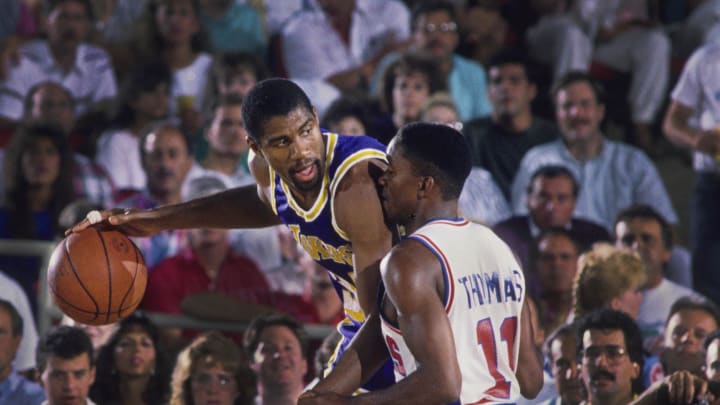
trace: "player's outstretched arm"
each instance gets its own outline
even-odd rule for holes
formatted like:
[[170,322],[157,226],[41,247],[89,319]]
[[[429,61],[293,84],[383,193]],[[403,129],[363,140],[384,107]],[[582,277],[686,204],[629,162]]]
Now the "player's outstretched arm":
[[364,313],[368,314],[372,313],[376,303],[377,294],[380,277],[379,272],[379,262],[390,250],[392,243],[392,234],[385,222],[375,179],[380,173],[380,169],[375,163],[361,162],[354,166],[345,176],[337,187],[334,204],[335,214],[339,227],[346,232],[351,242],[358,294],[358,299]]
[[520,387],[521,394],[526,398],[531,399],[535,398],[542,388],[543,384],[543,377],[542,358],[541,354],[534,344],[534,336],[535,332],[531,321],[532,317],[532,307],[525,298],[522,310],[521,319],[519,359],[516,374]]

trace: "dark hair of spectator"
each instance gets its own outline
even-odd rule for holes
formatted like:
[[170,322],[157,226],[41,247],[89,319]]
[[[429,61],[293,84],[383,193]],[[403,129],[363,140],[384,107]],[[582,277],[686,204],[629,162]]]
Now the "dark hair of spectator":
[[24,325],[23,320],[18,311],[12,303],[4,299],[0,299],[0,308],[4,309],[10,316],[12,330],[11,332],[13,337],[22,336],[23,334],[23,327]]
[[272,314],[258,317],[252,320],[245,333],[244,342],[245,351],[249,358],[253,358],[253,356],[258,347],[263,331],[270,327],[280,326],[288,328],[297,338],[301,349],[301,354],[303,358],[307,358],[307,336],[301,324],[291,316],[283,314]]
[[332,126],[337,124],[347,117],[352,117],[358,120],[365,128],[366,132],[370,130],[370,114],[369,103],[365,100],[358,97],[347,95],[343,95],[332,102],[325,112],[321,124],[322,128],[328,129]]
[[522,66],[527,80],[531,83],[535,83],[536,81],[527,56],[520,50],[513,48],[502,48],[492,55],[486,64],[486,70],[489,72],[492,68],[507,65],[517,65]]
[[284,116],[299,108],[303,109],[312,114],[314,109],[308,97],[300,87],[290,80],[278,78],[271,78],[257,83],[250,91],[245,98],[242,111],[244,123],[250,138],[258,142],[263,135],[262,126],[273,117]]
[[44,10],[45,14],[47,15],[53,12],[54,9],[64,3],[71,2],[79,3],[84,6],[88,17],[88,21],[93,21],[94,17],[93,8],[89,0],[46,0]]
[[577,83],[587,83],[590,87],[594,94],[596,102],[599,104],[605,104],[605,92],[601,85],[586,72],[576,71],[570,71],[555,81],[552,86],[550,91],[553,102],[557,102],[557,97],[560,91],[568,87]]
[[144,93],[154,92],[159,86],[163,84],[167,85],[168,98],[172,81],[172,74],[169,68],[163,63],[159,61],[154,61],[148,63],[137,65],[126,75],[121,86],[120,91],[115,103],[111,125],[116,128],[127,128],[132,126],[135,122],[137,114],[135,108],[131,105]]
[[190,140],[181,127],[180,124],[172,120],[162,120],[149,124],[142,132],[139,144],[141,161],[145,159],[145,145],[147,142],[148,137],[159,132],[168,130],[176,132],[182,138],[183,142],[186,147],[188,155],[192,155],[192,145]]
[[458,131],[444,124],[438,124],[417,122],[404,125],[391,142],[391,146],[398,147],[401,154],[410,161],[416,176],[428,176],[433,177],[440,188],[443,200],[458,199],[465,181],[471,171],[472,165],[469,146],[465,137]]
[[[170,4],[174,0],[149,0],[144,13],[139,23],[139,28],[137,32],[136,46],[144,57],[155,58],[162,54],[164,40],[161,35],[156,20],[157,10],[162,6]],[[198,30],[191,39],[191,49],[195,52],[201,52],[209,49],[209,42],[200,22],[200,6],[198,0],[187,0],[191,4],[198,26]]]
[[242,107],[244,99],[242,95],[234,93],[230,93],[223,96],[216,100],[215,104],[213,107],[213,112],[216,112],[219,108],[224,107]]
[[28,91],[23,101],[23,112],[25,117],[30,117],[31,112],[34,108],[34,99],[35,95],[39,90],[50,87],[54,87],[61,90],[66,96],[68,102],[70,106],[74,109],[75,100],[70,92],[66,87],[59,83],[51,81],[43,81],[32,86]]
[[94,365],[93,348],[91,340],[84,330],[78,327],[62,325],[53,329],[40,339],[36,353],[36,361],[38,369],[41,373],[45,370],[50,356],[58,357],[65,360],[71,360],[86,353],[91,369]]
[[426,0],[418,1],[411,11],[411,26],[412,30],[417,30],[417,23],[420,17],[436,12],[443,11],[447,13],[453,22],[457,21],[456,9],[453,3],[445,0]]
[[671,249],[673,245],[673,233],[672,228],[665,218],[649,205],[641,204],[635,204],[619,212],[614,223],[615,227],[620,222],[636,219],[653,220],[657,222],[661,230],[661,238],[666,249]]
[[12,138],[6,152],[4,160],[5,200],[5,207],[9,213],[9,227],[11,235],[15,238],[22,238],[31,239],[36,238],[33,213],[30,207],[29,196],[30,185],[24,175],[22,167],[22,160],[24,155],[38,140],[45,139],[50,140],[60,156],[60,165],[58,177],[55,181],[52,188],[53,194],[48,210],[52,219],[52,234],[56,233],[60,213],[63,208],[75,199],[75,194],[72,180],[74,167],[74,159],[64,132],[57,126],[41,123],[28,123],[19,127]]
[[398,76],[408,76],[414,74],[420,74],[424,76],[427,82],[429,94],[447,90],[447,83],[446,78],[441,72],[438,63],[428,55],[411,52],[402,54],[384,70],[381,81],[381,103],[384,110],[388,113],[392,115],[395,109],[393,103],[393,92]]
[[117,346],[122,337],[129,333],[140,332],[147,334],[151,339],[155,353],[155,364],[153,372],[142,395],[144,402],[148,404],[163,404],[169,399],[171,362],[161,346],[157,326],[141,312],[135,312],[121,321],[119,327],[108,340],[99,350],[96,365],[96,379],[90,391],[90,398],[98,404],[108,403],[122,398],[122,393],[120,387],[122,378],[117,372],[114,357]]
[[665,323],[666,327],[673,315],[681,311],[693,310],[704,311],[713,318],[716,324],[720,327],[720,308],[714,303],[706,298],[694,296],[687,296],[677,299],[672,305]]
[[703,342],[703,348],[706,353],[708,349],[710,344],[715,340],[720,339],[720,329],[715,329],[717,330],[713,331],[706,336]]
[[568,336],[577,337],[577,327],[575,323],[568,323],[560,326],[551,333],[546,339],[544,345],[545,356],[552,362],[553,361],[551,351],[552,346],[553,342],[559,339],[564,338]]
[[269,70],[262,60],[252,53],[246,52],[232,52],[230,53],[224,53],[217,56],[213,64],[212,71],[214,78],[213,82],[224,82],[229,85],[233,77],[248,71],[253,74],[258,82],[264,80],[269,77]]
[[579,256],[582,252],[581,246],[568,229],[561,227],[551,227],[541,231],[537,237],[535,238],[531,248],[530,257],[533,268],[539,256],[539,245],[545,238],[556,236],[566,238],[571,244],[577,256]]
[[577,198],[579,193],[579,185],[573,173],[566,167],[558,165],[548,165],[539,167],[532,175],[527,187],[527,195],[532,194],[535,180],[540,177],[545,178],[552,179],[560,177],[566,177],[572,182],[572,192],[574,197]]

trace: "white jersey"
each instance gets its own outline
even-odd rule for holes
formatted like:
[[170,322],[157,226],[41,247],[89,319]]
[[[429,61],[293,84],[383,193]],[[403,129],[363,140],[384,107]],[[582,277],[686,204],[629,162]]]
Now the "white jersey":
[[[525,294],[525,282],[523,274],[509,247],[487,227],[463,219],[453,220],[433,220],[408,237],[421,242],[440,260],[445,281],[444,305],[452,329],[462,381],[460,400],[462,404],[477,403],[487,404],[512,402],[520,397],[520,389],[515,373],[519,354],[521,310]],[[398,381],[410,375],[418,366],[399,329],[383,317],[382,328],[384,339],[394,363],[395,375]]]

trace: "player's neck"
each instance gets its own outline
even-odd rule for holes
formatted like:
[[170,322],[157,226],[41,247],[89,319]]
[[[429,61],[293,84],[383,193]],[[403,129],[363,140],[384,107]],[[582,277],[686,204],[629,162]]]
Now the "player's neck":
[[428,203],[420,206],[416,213],[409,219],[408,223],[404,225],[408,235],[414,232],[418,229],[432,220],[440,218],[458,218],[458,205],[457,200],[449,200],[447,201],[438,201],[434,203]]

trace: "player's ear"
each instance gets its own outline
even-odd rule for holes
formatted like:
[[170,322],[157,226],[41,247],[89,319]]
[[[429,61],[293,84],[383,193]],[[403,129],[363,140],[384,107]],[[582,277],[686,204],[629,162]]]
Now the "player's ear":
[[430,191],[436,187],[438,185],[436,185],[433,177],[428,176],[424,176],[423,178],[422,176],[418,185],[419,197]]

